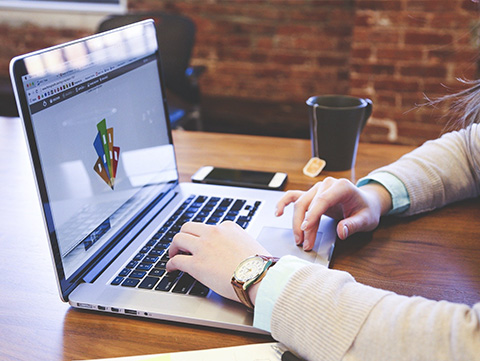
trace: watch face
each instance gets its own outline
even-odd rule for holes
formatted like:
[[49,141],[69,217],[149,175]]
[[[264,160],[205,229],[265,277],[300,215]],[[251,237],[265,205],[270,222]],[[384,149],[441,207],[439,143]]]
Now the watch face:
[[254,278],[263,272],[265,265],[265,260],[260,257],[256,256],[247,259],[240,264],[235,273],[235,278],[241,282],[245,282]]

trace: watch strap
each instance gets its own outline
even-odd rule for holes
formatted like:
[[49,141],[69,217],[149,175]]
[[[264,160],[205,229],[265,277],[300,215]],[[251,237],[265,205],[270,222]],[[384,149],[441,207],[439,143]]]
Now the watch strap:
[[248,293],[248,289],[253,285],[261,281],[265,276],[268,269],[278,262],[279,258],[277,257],[260,255],[256,255],[256,257],[259,257],[266,261],[265,266],[261,274],[259,274],[256,278],[246,282],[240,282],[236,280],[234,275],[231,282],[235,292],[241,303],[243,304],[251,310],[253,310],[254,306],[250,298]]

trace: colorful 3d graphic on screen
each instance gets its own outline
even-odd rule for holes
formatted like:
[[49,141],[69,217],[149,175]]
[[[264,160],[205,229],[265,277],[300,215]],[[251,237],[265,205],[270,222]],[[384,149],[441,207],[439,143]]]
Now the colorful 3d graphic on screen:
[[98,154],[98,158],[94,166],[96,172],[111,188],[113,191],[118,163],[120,148],[113,145],[113,127],[107,129],[106,124],[106,119],[104,119],[97,124],[98,133],[93,144],[97,154]]

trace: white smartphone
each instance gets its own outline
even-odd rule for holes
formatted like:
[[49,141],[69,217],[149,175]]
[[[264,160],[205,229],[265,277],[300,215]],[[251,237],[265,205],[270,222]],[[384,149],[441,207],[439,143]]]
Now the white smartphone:
[[203,166],[191,178],[192,182],[199,183],[207,183],[211,184],[235,186],[254,188],[258,188],[274,190],[283,190],[286,184],[287,178],[288,178],[286,173],[276,172],[271,172],[247,170],[215,167],[211,166]]

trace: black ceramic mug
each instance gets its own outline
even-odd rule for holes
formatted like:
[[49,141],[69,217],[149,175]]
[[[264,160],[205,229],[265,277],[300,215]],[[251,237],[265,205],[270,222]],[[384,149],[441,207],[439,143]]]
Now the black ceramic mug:
[[312,156],[326,160],[325,170],[332,171],[343,171],[352,169],[354,167],[360,134],[372,112],[372,103],[370,99],[359,98],[351,96],[337,95],[312,96],[306,102],[309,107],[310,130],[312,147]]

